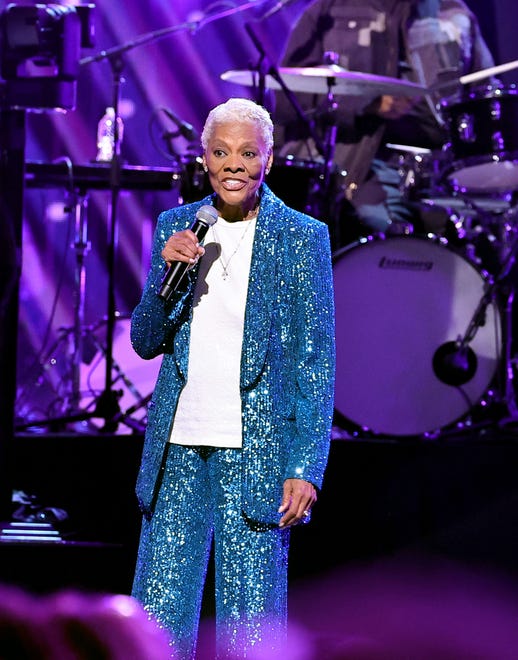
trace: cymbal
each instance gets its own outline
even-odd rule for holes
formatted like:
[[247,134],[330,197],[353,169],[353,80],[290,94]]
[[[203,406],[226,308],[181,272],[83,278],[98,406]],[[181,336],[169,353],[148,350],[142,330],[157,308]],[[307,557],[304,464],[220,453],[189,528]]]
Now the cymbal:
[[[342,95],[369,96],[375,97],[381,95],[406,96],[421,96],[427,92],[427,88],[412,82],[378,75],[346,70],[337,65],[312,67],[282,67],[277,70],[282,80],[289,89],[294,92],[321,94],[331,93]],[[260,80],[258,71],[248,70],[231,70],[224,72],[221,76],[222,80],[247,86],[255,87],[259,85]],[[281,85],[271,74],[267,74],[264,81],[265,87],[275,90],[282,89]]]

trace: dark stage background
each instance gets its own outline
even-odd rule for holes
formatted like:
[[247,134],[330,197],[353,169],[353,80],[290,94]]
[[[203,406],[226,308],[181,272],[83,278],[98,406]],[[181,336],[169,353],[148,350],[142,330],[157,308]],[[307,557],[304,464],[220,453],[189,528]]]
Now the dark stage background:
[[[452,658],[513,659],[516,648],[518,525],[518,447],[516,435],[487,433],[475,438],[460,438],[428,442],[333,440],[325,483],[310,524],[293,530],[290,554],[290,616],[294,635],[316,646],[313,655],[298,654],[292,645],[293,660],[329,658],[421,658],[429,660]],[[68,511],[69,519],[59,527],[63,540],[59,543],[0,543],[0,580],[43,593],[66,587],[127,593],[131,587],[140,518],[133,494],[142,440],[138,435],[91,436],[61,435],[17,437],[14,476],[19,487],[36,495],[39,501]],[[212,659],[213,575],[210,568],[203,608],[200,658]],[[359,655],[367,640],[387,643],[391,650],[385,654]]]
[[[15,414],[22,422],[69,413],[79,389],[72,381],[77,376],[83,404],[99,393],[105,381],[102,349],[106,349],[106,318],[112,302],[119,319],[114,330],[113,355],[139,393],[133,397],[129,392],[120,407],[127,408],[149,392],[156,368],[136,359],[127,345],[128,316],[137,302],[148,265],[151,237],[157,212],[199,192],[199,137],[189,142],[183,136],[164,140],[164,132],[174,133],[177,127],[162,110],[168,108],[179,118],[191,124],[199,136],[204,118],[210,107],[231,95],[254,96],[254,89],[222,81],[220,77],[226,70],[257,67],[262,59],[247,30],[251,27],[265,52],[274,59],[304,2],[292,2],[267,20],[260,20],[267,2],[239,12],[240,4],[153,0],[147,3],[128,3],[124,21],[120,21],[120,3],[98,2],[94,11],[95,47],[83,49],[83,61],[78,77],[76,109],[63,112],[27,112],[25,155],[28,172],[23,198],[23,224],[18,228],[22,250],[17,341]],[[134,174],[132,181],[121,189],[113,212],[111,192],[106,189],[109,177],[84,184],[78,195],[68,189],[67,174],[74,166],[91,164],[96,154],[96,125],[106,106],[113,102],[115,74],[107,58],[92,62],[87,60],[107,50],[125,46],[129,49],[121,55],[120,113],[125,123],[120,157],[125,165],[145,170]],[[468,3],[480,17],[481,27],[498,64],[518,59],[518,47],[510,29],[511,0],[473,1]],[[306,192],[309,181],[307,168],[287,168],[277,162],[270,181],[278,193],[292,200],[294,193]],[[78,298],[82,302],[83,360],[79,375],[74,368],[74,327]],[[168,27],[171,33],[138,46],[133,44],[144,35],[152,35]],[[61,177],[44,168],[34,172],[33,163],[60,164]],[[518,68],[501,76],[505,84],[515,84]],[[78,237],[79,214],[83,214]]]
[[[262,3],[241,12],[235,3],[186,0],[115,1],[99,0],[95,10],[95,47],[84,51],[84,57],[126,44],[130,46],[123,56],[120,113],[125,121],[121,157],[126,166],[142,168],[131,186],[120,191],[114,214],[109,190],[101,190],[99,182],[87,184],[78,199],[62,180],[24,184],[20,199],[12,197],[16,179],[0,182],[0,200],[22,218],[13,237],[4,212],[1,251],[12,261],[10,271],[2,271],[0,458],[0,505],[6,522],[18,505],[10,501],[12,489],[29,494],[42,506],[63,508],[68,519],[59,525],[62,543],[0,542],[0,578],[41,592],[71,585],[89,589],[129,592],[140,522],[133,490],[141,450],[146,398],[150,393],[158,364],[141,362],[129,347],[129,315],[139,297],[148,264],[151,237],[157,212],[178,203],[197,186],[199,145],[182,137],[164,140],[163,133],[177,128],[162,110],[166,107],[200,133],[208,109],[232,95],[254,96],[251,89],[221,81],[223,71],[257,66],[261,58],[245,27],[251,23],[266,52],[274,58],[303,3],[294,2],[265,22],[260,16],[275,3]],[[291,572],[292,588],[306,604],[307,618],[319,610],[347,608],[348,595],[362,599],[340,571],[376,570],[385,560],[397,560],[401,584],[426,578],[445,564],[509,586],[515,583],[517,567],[518,451],[513,423],[502,426],[499,411],[486,420],[481,412],[482,426],[460,426],[458,431],[418,440],[372,436],[336,429],[324,488],[309,526],[293,531]],[[74,110],[33,112],[4,121],[0,137],[26,163],[62,163],[64,168],[91,164],[96,154],[96,125],[113,98],[113,72],[107,59],[82,65],[77,82],[77,104]],[[81,410],[91,411],[105,384],[107,314],[112,292],[117,315],[112,346],[114,387],[121,390],[121,420],[115,429],[104,429],[102,417],[60,426],[38,422],[76,412],[77,394]],[[514,0],[469,0],[498,64],[518,60]],[[74,344],[78,295],[84,305],[81,323],[82,361],[76,366]],[[287,195],[305,185],[305,171],[281,180],[279,193]],[[313,598],[303,590],[328,581],[336,600],[325,602],[325,593]],[[132,47],[137,38],[170,27],[168,35]],[[12,271],[21,268],[15,304],[11,296]],[[514,85],[518,77],[518,68],[500,76],[506,85]],[[82,219],[86,244],[80,249],[77,239],[78,216]],[[113,247],[114,277],[111,283],[108,265]],[[305,622],[298,599],[293,610]],[[209,598],[204,613],[213,613]],[[475,592],[481,600],[487,592]]]

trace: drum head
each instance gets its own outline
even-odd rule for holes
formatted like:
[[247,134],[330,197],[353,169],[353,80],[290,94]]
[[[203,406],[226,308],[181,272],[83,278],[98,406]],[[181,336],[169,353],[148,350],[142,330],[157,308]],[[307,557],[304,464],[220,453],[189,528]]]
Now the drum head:
[[465,193],[506,193],[518,189],[518,155],[514,154],[499,154],[501,155],[488,158],[471,158],[455,162],[452,168],[448,170],[446,175],[451,189]]
[[442,345],[464,338],[483,298],[486,281],[476,267],[442,243],[415,237],[394,237],[373,240],[349,246],[338,252],[333,259],[336,317],[337,365],[335,396],[335,409],[344,418],[363,430],[390,436],[417,436],[434,432],[461,419],[481,400],[496,372],[501,338],[499,313],[493,301],[485,309],[484,322],[468,345],[474,355],[476,367],[466,382],[454,385],[444,382],[442,371],[436,372],[433,358]]

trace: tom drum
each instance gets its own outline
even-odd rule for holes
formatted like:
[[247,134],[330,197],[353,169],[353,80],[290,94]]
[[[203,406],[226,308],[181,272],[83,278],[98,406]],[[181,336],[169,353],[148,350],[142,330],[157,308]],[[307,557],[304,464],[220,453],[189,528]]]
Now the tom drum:
[[518,90],[512,86],[508,88],[490,87],[470,93],[468,98],[458,101],[446,100],[440,105],[449,133],[448,150],[451,163],[446,169],[445,176],[452,189],[467,193],[502,193],[511,192],[518,189]]
[[323,166],[320,162],[289,157],[284,158],[276,157],[270,172],[266,177],[266,182],[271,189],[276,194],[289,206],[297,210],[308,213],[319,218],[323,214],[320,206],[322,202],[320,195],[323,183]]

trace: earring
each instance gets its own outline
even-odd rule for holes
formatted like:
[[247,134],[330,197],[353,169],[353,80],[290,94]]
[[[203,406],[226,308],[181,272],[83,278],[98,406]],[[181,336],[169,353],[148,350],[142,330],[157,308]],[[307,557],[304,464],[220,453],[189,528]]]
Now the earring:
[[207,165],[203,165],[203,169],[206,174],[208,172],[208,168]]

